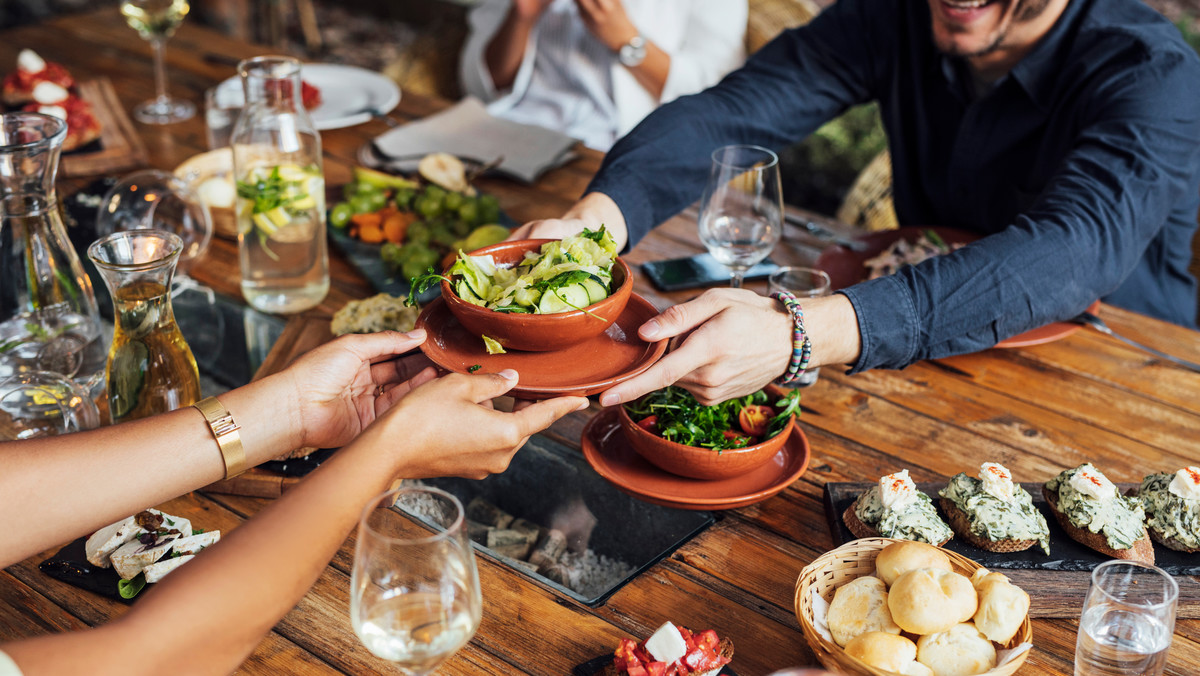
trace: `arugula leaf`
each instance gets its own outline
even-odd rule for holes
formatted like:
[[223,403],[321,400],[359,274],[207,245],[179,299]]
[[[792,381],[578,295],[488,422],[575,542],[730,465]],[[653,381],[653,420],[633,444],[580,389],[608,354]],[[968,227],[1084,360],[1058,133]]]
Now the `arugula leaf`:
[[118,581],[118,591],[121,597],[125,599],[133,599],[147,584],[144,573],[140,573],[133,578],[128,580],[122,579]]
[[451,280],[445,276],[437,272],[434,267],[429,266],[425,274],[412,277],[410,281],[410,292],[404,303],[405,306],[416,307],[418,304],[417,296],[443,281],[451,282]]
[[[701,405],[688,391],[676,386],[671,386],[650,393],[624,406],[636,422],[651,415],[657,416],[655,426],[661,437],[686,445],[721,450],[744,447],[755,440],[741,435],[738,415],[745,406],[767,404],[769,397],[763,390],[712,406]],[[765,438],[771,438],[781,430],[789,416],[799,408],[799,389],[783,397],[775,408],[784,408],[773,420]],[[727,437],[725,431],[737,432],[739,436]]]
[[922,231],[930,241],[937,247],[944,252],[949,252],[950,248],[948,244],[933,230],[928,228]]

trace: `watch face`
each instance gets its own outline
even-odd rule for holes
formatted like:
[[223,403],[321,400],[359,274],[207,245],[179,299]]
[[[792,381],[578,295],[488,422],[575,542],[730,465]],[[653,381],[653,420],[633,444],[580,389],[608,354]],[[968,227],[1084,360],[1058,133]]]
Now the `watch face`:
[[621,47],[618,53],[619,62],[628,67],[633,67],[641,64],[644,60],[646,56],[646,52],[645,41],[639,35]]

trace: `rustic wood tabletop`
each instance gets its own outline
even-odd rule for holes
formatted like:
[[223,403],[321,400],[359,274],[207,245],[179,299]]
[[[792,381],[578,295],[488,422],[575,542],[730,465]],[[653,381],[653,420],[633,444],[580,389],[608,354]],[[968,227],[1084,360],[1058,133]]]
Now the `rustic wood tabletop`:
[[[805,475],[777,496],[752,506],[722,512],[716,523],[595,608],[587,607],[486,557],[478,557],[485,606],[476,638],[438,671],[446,674],[568,674],[575,665],[611,651],[621,637],[645,637],[666,619],[697,628],[713,628],[735,640],[737,672],[757,676],[783,667],[815,664],[793,613],[793,586],[802,567],[833,546],[821,500],[825,482],[870,480],[906,467],[917,481],[940,481],[990,460],[1005,464],[1019,481],[1044,481],[1063,469],[1091,460],[1115,481],[1137,482],[1147,473],[1171,471],[1200,459],[1200,376],[1171,366],[1089,329],[1037,347],[984,352],[916,364],[902,371],[880,371],[848,376],[833,368],[822,368],[819,382],[804,392],[801,427],[812,446],[812,462]],[[242,668],[246,674],[392,672],[354,637],[348,615],[348,590],[354,543],[352,534],[307,596],[277,625]],[[13,64],[18,50],[27,46],[68,67],[81,80],[108,77],[127,111],[154,93],[150,49],[125,25],[113,7],[0,33],[0,64]],[[49,550],[0,572],[0,641],[103,624],[126,611],[124,606],[47,577],[36,566],[54,552]],[[1035,597],[1034,647],[1022,674],[1070,674],[1086,574],[1025,571],[1018,578]],[[228,59],[257,55],[261,49],[186,23],[167,46],[171,92],[202,103],[204,89],[234,74]],[[533,186],[485,177],[478,181],[517,222],[558,215],[576,199],[599,166],[600,154],[584,150],[578,159],[548,173]],[[275,370],[328,337],[328,316],[348,300],[373,293],[366,281],[335,252],[331,254],[333,289],[319,308],[291,319],[262,370]],[[1200,362],[1200,333],[1104,305],[1099,313],[1114,329],[1143,343]],[[197,491],[161,506],[210,529],[228,530],[269,504],[270,500]],[[151,166],[166,169],[205,149],[203,118],[165,127],[135,126]],[[349,180],[357,148],[387,127],[377,121],[323,133],[326,178],[332,186]],[[701,251],[693,219],[684,214],[669,221],[638,245],[626,259],[632,264]],[[193,274],[225,295],[239,297],[236,243],[215,238],[207,259]],[[1200,619],[1178,621],[1166,672],[1173,674],[1200,674]],[[565,418],[543,436],[575,450],[594,409]],[[417,119],[447,104],[406,94],[394,114],[398,119]],[[812,260],[811,242],[789,236],[772,255],[779,262]],[[635,290],[662,308],[695,293],[658,294],[639,273]],[[1180,615],[1199,617],[1195,577],[1179,579],[1191,599]],[[65,193],[83,184],[84,178],[59,181]]]

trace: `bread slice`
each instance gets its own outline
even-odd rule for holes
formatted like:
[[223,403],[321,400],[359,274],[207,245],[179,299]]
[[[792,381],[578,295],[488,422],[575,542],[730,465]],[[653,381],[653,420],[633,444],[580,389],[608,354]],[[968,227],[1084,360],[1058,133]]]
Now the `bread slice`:
[[1181,543],[1176,537],[1164,537],[1159,530],[1151,526],[1147,526],[1148,533],[1151,539],[1161,545],[1170,549],[1187,553],[1193,553],[1200,552],[1200,548],[1190,547]]
[[1061,526],[1071,538],[1084,545],[1112,558],[1137,561],[1153,565],[1155,561],[1153,546],[1148,535],[1144,535],[1130,549],[1115,549],[1109,546],[1106,537],[1101,533],[1094,533],[1084,528],[1080,528],[1071,524],[1066,514],[1059,510],[1057,492],[1049,489],[1043,485],[1042,491],[1052,512]]
[[[722,657],[732,660],[734,653],[734,646],[732,640],[727,637],[720,638],[718,654]],[[622,672],[618,671],[614,664],[610,662],[602,671],[598,672],[598,676],[623,676]],[[716,676],[724,668],[722,667],[706,672],[691,672],[685,676]]]
[[1020,540],[1010,539],[991,540],[971,532],[971,524],[968,514],[962,510],[950,499],[942,497],[939,501],[942,508],[947,517],[947,522],[956,535],[972,545],[986,551],[1005,553],[1027,550],[1039,541],[1035,539]]
[[[858,538],[874,538],[883,537],[881,533],[874,528],[864,523],[858,518],[855,509],[861,496],[843,512],[843,520],[850,531]],[[948,538],[940,543],[934,543],[940,547],[952,538]]]

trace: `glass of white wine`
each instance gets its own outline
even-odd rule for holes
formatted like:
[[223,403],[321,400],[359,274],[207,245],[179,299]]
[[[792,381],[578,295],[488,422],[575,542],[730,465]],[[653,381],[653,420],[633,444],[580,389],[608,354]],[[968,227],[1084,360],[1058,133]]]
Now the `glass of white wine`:
[[472,547],[467,535],[464,511],[459,500],[443,490],[423,487],[404,487],[380,495],[367,506],[360,521],[351,584],[350,614],[354,631],[371,653],[396,665],[402,673],[414,676],[427,675],[471,640],[481,620],[482,600]]
[[195,115],[196,106],[188,100],[173,98],[168,95],[164,53],[167,40],[172,36],[190,10],[189,0],[122,0],[120,6],[121,12],[129,26],[136,30],[141,38],[150,42],[153,49],[156,91],[156,97],[133,108],[135,119],[145,124],[164,125],[189,119]]
[[732,145],[719,148],[713,152],[709,179],[701,201],[698,225],[700,238],[712,256],[731,270],[731,287],[740,288],[746,271],[764,259],[779,241],[782,233],[782,195],[778,156],[772,150],[752,145]]

